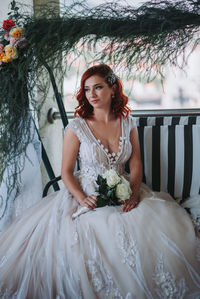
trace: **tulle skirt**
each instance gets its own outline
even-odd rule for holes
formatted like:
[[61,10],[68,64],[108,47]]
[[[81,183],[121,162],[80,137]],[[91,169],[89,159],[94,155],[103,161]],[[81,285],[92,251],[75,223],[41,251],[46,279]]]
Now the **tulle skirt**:
[[48,196],[29,209],[6,230],[0,234],[0,298],[58,299],[73,298],[83,298],[87,299],[102,298],[199,298],[200,294],[200,240],[189,216],[171,197],[163,193],[154,193],[143,184],[140,193],[141,201],[138,207],[127,213],[122,213],[122,206],[98,208],[81,215],[75,219],[72,218],[73,213],[77,210],[78,204],[65,188]]

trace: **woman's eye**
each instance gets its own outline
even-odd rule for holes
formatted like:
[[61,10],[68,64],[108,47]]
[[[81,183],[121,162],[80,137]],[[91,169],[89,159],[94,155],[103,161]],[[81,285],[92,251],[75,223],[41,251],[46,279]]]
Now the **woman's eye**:
[[84,92],[88,92],[90,90],[88,89],[84,89]]
[[101,86],[96,86],[96,89],[101,89],[103,87]]

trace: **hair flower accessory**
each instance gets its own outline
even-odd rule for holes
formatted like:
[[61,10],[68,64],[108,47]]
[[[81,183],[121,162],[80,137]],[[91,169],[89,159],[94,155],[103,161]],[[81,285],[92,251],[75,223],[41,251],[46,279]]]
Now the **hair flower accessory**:
[[111,85],[112,85],[116,82],[117,78],[117,76],[112,72],[111,72],[107,75],[107,79],[106,77],[108,83]]

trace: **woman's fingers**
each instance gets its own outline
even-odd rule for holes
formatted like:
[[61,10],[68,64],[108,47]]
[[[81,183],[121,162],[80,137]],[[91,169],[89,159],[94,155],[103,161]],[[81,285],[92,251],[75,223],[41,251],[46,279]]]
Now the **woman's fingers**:
[[86,197],[84,201],[84,202],[88,208],[93,209],[96,207],[96,203],[97,197],[93,195]]
[[134,208],[138,205],[138,202],[137,201],[129,200],[127,201],[126,201],[123,207],[123,212],[128,212]]

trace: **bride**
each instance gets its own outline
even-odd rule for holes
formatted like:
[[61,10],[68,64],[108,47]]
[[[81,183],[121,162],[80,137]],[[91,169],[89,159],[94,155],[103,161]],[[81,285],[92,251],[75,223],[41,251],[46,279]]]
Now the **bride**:
[[[200,298],[200,240],[188,215],[168,194],[154,192],[141,182],[142,173],[138,137],[134,119],[128,115],[130,111],[127,106],[128,98],[124,95],[120,80],[107,65],[98,65],[88,69],[82,76],[81,85],[77,98],[79,104],[76,110],[76,118],[69,123],[65,133],[63,145],[62,179],[66,187],[59,191],[51,194],[29,209],[6,230],[0,234],[0,298],[32,298],[36,299],[65,298],[83,298],[87,299],[100,298]],[[130,181],[132,193],[129,199],[120,206],[108,206],[97,208],[96,178],[108,169],[113,169]],[[80,170],[74,173],[74,168],[78,156]],[[129,161],[130,174],[125,173],[125,163]]]

